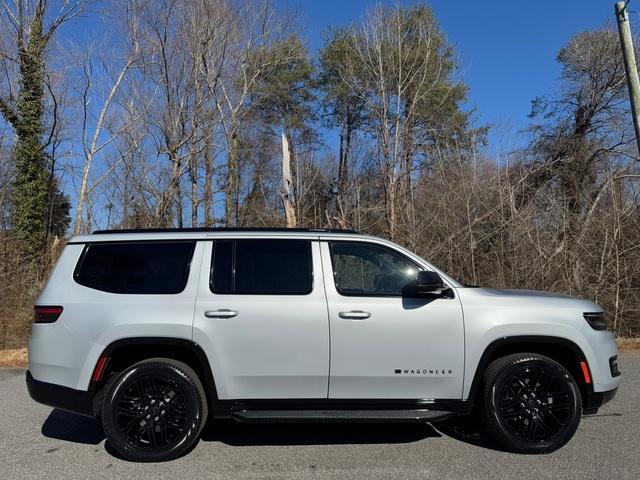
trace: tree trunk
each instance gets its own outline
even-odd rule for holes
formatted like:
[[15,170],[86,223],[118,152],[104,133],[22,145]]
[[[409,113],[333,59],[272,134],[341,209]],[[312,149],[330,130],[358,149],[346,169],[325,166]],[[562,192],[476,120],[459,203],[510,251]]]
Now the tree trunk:
[[287,136],[283,132],[282,137],[282,177],[283,181],[281,189],[281,196],[284,208],[286,225],[290,228],[297,226],[297,221],[295,209],[295,205],[290,196],[292,182],[291,165],[291,151]]
[[[214,156],[212,150],[213,146],[209,144],[207,140],[205,145],[204,158],[205,177],[203,197],[204,219],[204,227],[210,227],[214,224],[213,217],[213,193],[212,189],[214,169],[213,160]],[[207,126],[205,136],[206,140],[212,138],[211,126]]]
[[236,133],[232,131],[229,146],[227,168],[227,173],[225,195],[225,226],[229,227],[235,225],[236,217],[234,214],[235,198],[237,186],[236,185],[237,174],[238,142]]

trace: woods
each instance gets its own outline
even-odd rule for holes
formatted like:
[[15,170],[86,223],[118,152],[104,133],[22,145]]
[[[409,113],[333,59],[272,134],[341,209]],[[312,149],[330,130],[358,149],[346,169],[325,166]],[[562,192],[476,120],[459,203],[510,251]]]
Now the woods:
[[[33,301],[63,243],[71,236],[101,228],[252,226],[284,226],[349,228],[386,237],[415,251],[464,283],[494,287],[551,290],[596,300],[607,311],[610,328],[619,336],[640,336],[640,171],[617,35],[610,27],[579,33],[557,52],[561,73],[557,90],[532,100],[531,122],[521,146],[498,154],[485,147],[490,126],[481,124],[467,104],[467,91],[457,55],[428,4],[371,7],[360,20],[328,31],[318,52],[309,51],[295,16],[261,0],[119,0],[103,3],[43,0],[3,1],[0,36],[0,348],[21,347],[29,333]],[[282,177],[283,137],[291,173]],[[73,41],[65,31],[93,26]]]

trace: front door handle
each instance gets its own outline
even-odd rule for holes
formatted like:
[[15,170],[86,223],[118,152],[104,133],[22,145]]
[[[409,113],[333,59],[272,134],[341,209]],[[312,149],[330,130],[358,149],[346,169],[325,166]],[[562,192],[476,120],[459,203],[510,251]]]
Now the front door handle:
[[216,310],[209,310],[204,312],[205,317],[210,318],[231,318],[237,316],[239,312],[234,310],[224,309],[220,309]]
[[353,311],[349,311],[339,312],[339,314],[338,314],[340,318],[349,319],[356,319],[360,320],[370,318],[371,314],[372,313],[359,310],[351,310]]

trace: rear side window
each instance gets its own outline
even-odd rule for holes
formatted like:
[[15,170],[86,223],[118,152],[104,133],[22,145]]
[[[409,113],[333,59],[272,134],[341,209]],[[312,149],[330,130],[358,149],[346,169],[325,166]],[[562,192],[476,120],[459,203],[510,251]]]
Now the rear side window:
[[74,273],[74,280],[83,286],[111,293],[126,294],[177,294],[185,289],[195,242],[110,242],[90,244],[86,246]]
[[312,289],[312,266],[310,242],[305,240],[285,240],[267,239],[265,240],[237,240],[229,241],[223,240],[214,242],[210,287],[213,293],[247,294],[302,295],[310,293]]

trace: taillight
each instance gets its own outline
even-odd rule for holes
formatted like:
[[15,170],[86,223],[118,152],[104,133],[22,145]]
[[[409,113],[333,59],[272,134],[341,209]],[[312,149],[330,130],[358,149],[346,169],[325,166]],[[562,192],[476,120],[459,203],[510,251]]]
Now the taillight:
[[63,306],[34,306],[34,323],[53,323],[58,319],[61,314],[63,310]]

